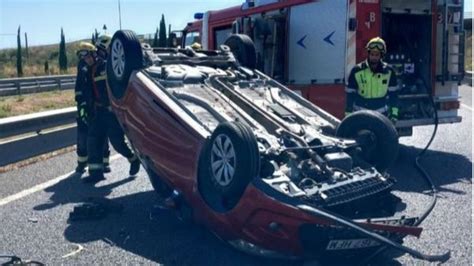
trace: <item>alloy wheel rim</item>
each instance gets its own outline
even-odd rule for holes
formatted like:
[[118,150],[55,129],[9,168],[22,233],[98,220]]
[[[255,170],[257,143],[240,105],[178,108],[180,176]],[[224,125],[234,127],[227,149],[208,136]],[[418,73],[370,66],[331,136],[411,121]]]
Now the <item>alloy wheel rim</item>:
[[227,135],[221,134],[216,137],[213,143],[212,147],[211,158],[211,167],[213,175],[215,182],[222,186],[226,186],[230,184],[234,178],[236,162],[235,154],[235,150],[231,140]]
[[112,66],[114,74],[117,78],[122,78],[123,74],[124,74],[125,64],[125,54],[122,42],[118,40],[117,40],[113,42],[112,47],[111,56]]

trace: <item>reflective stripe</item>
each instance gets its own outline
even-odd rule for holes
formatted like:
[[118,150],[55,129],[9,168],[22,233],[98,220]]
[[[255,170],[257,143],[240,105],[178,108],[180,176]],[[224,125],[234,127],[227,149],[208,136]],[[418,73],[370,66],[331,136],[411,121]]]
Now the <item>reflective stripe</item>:
[[390,111],[392,111],[390,113],[395,116],[398,116],[399,112],[399,108],[395,107],[392,107]]
[[392,92],[400,90],[398,88],[398,86],[390,86],[392,87],[388,87],[388,91]]
[[105,157],[104,156],[103,161],[104,164],[108,164],[109,162],[109,157]]
[[354,109],[355,111],[364,110],[372,110],[377,112],[382,113],[386,112],[388,109],[388,107],[386,106],[376,109],[371,109],[355,105],[354,104]]
[[94,81],[97,81],[106,80],[107,76],[105,75],[101,75],[103,76],[98,76],[94,78]]
[[87,156],[78,156],[78,157],[77,161],[83,163],[83,162],[87,162],[88,158]]
[[345,92],[348,93],[355,93],[358,91],[354,88],[345,87]]
[[102,164],[88,164],[89,170],[102,170],[103,166]]
[[82,91],[77,91],[76,90],[75,95],[78,96],[82,95]]

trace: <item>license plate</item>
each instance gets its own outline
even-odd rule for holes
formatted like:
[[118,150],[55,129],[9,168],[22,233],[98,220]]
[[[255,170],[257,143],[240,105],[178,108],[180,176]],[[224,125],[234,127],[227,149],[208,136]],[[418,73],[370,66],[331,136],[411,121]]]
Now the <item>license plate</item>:
[[338,250],[357,249],[370,247],[379,246],[379,242],[375,241],[371,239],[347,239],[343,240],[330,240],[327,246],[326,250]]

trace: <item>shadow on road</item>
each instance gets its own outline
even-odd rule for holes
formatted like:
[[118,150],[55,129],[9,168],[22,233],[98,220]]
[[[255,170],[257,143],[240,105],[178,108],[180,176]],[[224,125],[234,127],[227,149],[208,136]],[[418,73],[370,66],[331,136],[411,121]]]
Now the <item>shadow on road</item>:
[[35,206],[34,209],[38,211],[50,209],[63,204],[84,202],[89,198],[104,198],[111,193],[113,189],[134,180],[134,178],[127,178],[104,186],[98,187],[94,187],[93,185],[85,184],[81,181],[81,175],[79,174],[73,173],[65,179],[61,181],[55,185],[45,189],[46,192],[52,192],[49,202]]
[[85,243],[95,241],[103,241],[112,246],[118,247],[139,256],[158,263],[168,265],[300,265],[300,262],[290,261],[278,261],[259,258],[244,254],[234,250],[216,238],[211,232],[200,226],[190,223],[184,223],[178,220],[173,211],[161,209],[155,205],[157,201],[157,197],[153,191],[148,191],[113,199],[114,203],[124,206],[120,213],[114,213],[101,220],[75,222],[71,222],[64,233],[67,240],[76,243]]
[[[465,192],[445,187],[448,185],[463,182],[472,183],[472,162],[466,157],[462,155],[440,151],[428,150],[419,161],[424,169],[428,172],[440,192],[459,194],[465,194]],[[398,182],[396,189],[403,191],[422,192],[427,191],[429,187],[419,171],[416,167],[415,162],[415,157],[423,150],[410,146],[400,145],[400,149],[398,158],[394,165],[388,171],[391,175],[397,178]]]
[[[98,218],[75,220],[69,220],[64,235],[68,241],[79,244],[99,241],[106,244],[126,251],[154,262],[167,265],[306,265],[337,265],[333,261],[324,263],[267,259],[245,254],[233,249],[218,239],[207,229],[195,224],[185,223],[178,220],[173,211],[163,210],[158,207],[158,196],[152,191],[141,192],[111,199],[106,198],[115,188],[134,180],[129,178],[108,184],[95,186],[83,184],[79,175],[72,175],[46,190],[53,193],[48,203],[37,205],[34,209],[38,211],[50,209],[60,205],[72,203],[80,205],[86,202],[99,202],[106,206],[121,206]],[[385,265],[401,265],[392,258],[399,255],[378,257],[376,261]],[[104,250],[87,249],[88,256],[97,258],[103,254]],[[110,261],[111,265],[121,261]]]

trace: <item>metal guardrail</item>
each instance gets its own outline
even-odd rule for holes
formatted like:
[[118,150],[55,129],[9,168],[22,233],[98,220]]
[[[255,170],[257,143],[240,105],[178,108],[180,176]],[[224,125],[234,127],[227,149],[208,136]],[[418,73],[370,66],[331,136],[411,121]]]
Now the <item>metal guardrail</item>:
[[75,144],[76,142],[76,107],[72,107],[63,109],[0,119],[0,166],[4,166],[13,163]]
[[16,78],[0,79],[0,96],[4,96],[19,95],[24,94],[41,92],[48,91],[56,89],[70,89],[74,88],[76,76],[74,75],[57,75],[53,76],[40,76],[36,77]]

